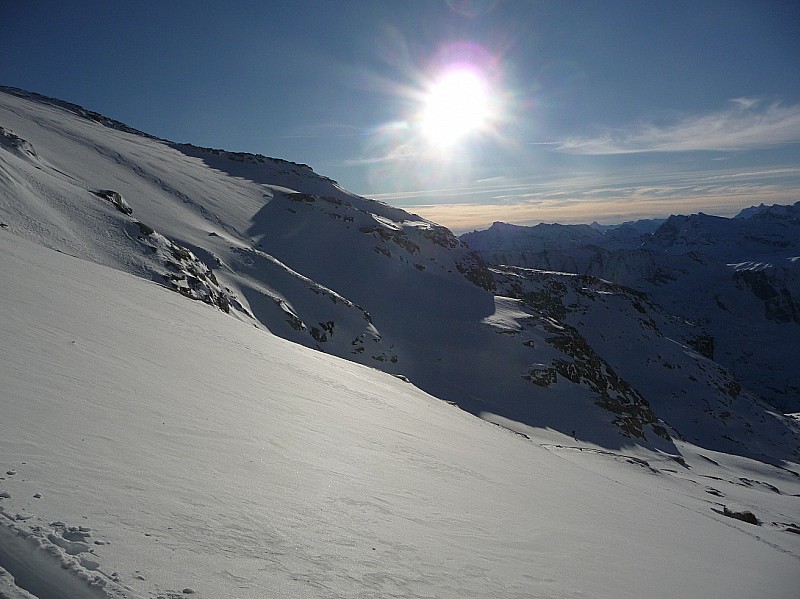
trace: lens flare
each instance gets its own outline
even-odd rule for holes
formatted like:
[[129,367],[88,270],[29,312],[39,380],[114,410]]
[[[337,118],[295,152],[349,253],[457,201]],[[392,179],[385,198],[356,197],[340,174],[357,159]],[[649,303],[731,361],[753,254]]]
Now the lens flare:
[[450,189],[466,184],[482,173],[485,163],[510,150],[515,156],[520,153],[514,138],[515,130],[512,126],[517,120],[518,101],[512,93],[506,62],[501,51],[491,51],[481,44],[467,40],[451,40],[438,47],[427,58],[415,57],[408,44],[403,45],[404,51],[393,53],[393,70],[401,74],[393,78],[376,75],[370,84],[390,99],[390,121],[374,126],[364,138],[362,156],[349,164],[365,167],[371,185],[385,189]]
[[490,113],[489,91],[486,82],[478,72],[462,67],[446,71],[430,88],[425,98],[421,119],[422,132],[428,141],[438,146],[449,146],[471,133],[478,131],[487,123]]

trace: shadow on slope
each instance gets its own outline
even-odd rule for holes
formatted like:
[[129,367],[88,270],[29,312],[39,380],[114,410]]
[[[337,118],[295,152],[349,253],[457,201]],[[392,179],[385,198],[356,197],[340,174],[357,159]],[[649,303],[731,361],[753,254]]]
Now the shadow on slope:
[[[246,234],[255,247],[235,269],[244,277],[240,289],[258,320],[282,337],[407,378],[419,387],[474,414],[557,431],[614,451],[637,444],[671,453],[679,453],[644,396],[625,379],[621,369],[611,366],[582,335],[551,314],[526,306],[516,329],[505,330],[492,324],[497,315],[494,277],[480,259],[444,228],[387,205],[348,194],[332,180],[315,173],[309,166],[263,156],[173,144],[182,153],[202,160],[209,168],[264,185],[265,203],[253,217]],[[285,285],[278,283],[270,263],[257,257],[262,253],[351,303],[360,314],[351,324],[348,310],[326,308],[318,293],[303,285],[286,295]],[[368,345],[353,345],[367,324],[360,315],[367,315],[377,335]]]
[[[360,206],[299,193],[274,192],[272,199],[255,215],[248,233],[263,250],[299,272],[367,309],[383,341],[392,349],[392,360],[369,354],[336,354],[405,377],[423,390],[477,415],[493,414],[532,427],[553,429],[615,451],[634,443],[678,453],[650,409],[603,364],[597,374],[589,363],[597,360],[583,352],[579,358],[549,342],[547,338],[567,339],[560,325],[530,307],[509,308],[507,298],[496,298],[494,275],[445,229],[401,212],[407,220],[393,221],[364,208],[383,208],[378,202]],[[543,368],[558,378],[556,385],[537,385],[533,372]],[[613,388],[616,396],[605,391]]]

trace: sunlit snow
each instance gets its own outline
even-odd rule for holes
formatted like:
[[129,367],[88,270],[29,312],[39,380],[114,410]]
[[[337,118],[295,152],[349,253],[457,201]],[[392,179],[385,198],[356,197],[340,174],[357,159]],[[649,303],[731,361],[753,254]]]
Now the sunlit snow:
[[800,467],[796,460],[798,425],[736,386],[729,372],[683,341],[691,327],[625,287],[596,278],[521,268],[487,268],[450,231],[400,210],[350,194],[307,166],[265,157],[185,146],[146,136],[79,108],[6,88],[0,90],[0,530],[0,596],[14,599],[336,597],[794,597],[800,578]]

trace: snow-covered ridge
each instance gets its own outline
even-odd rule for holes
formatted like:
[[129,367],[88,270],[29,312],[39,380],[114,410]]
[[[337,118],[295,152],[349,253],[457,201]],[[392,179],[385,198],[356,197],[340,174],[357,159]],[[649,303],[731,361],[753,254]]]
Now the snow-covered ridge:
[[[134,128],[120,121],[105,116],[76,104],[17,88],[5,86],[0,86],[0,91],[42,104],[60,108],[68,111],[80,117],[115,130],[160,141],[167,141]],[[296,163],[280,158],[267,157],[260,154],[253,154],[245,152],[232,152],[219,149],[197,146],[192,144],[167,142],[189,155],[208,155],[220,157],[228,160],[255,165],[274,164],[305,175],[312,174],[313,170],[309,165]],[[315,175],[323,180],[336,184],[334,180],[320,175]],[[8,132],[2,132],[6,138]]]
[[119,121],[112,119],[73,103],[68,102],[36,93],[9,86],[0,86],[0,90],[4,93],[9,94],[45,105],[49,105],[66,110],[85,119],[93,121],[107,127],[128,133],[158,139],[153,136],[133,128]]
[[800,372],[786,356],[800,352],[800,273],[796,257],[800,248],[800,206],[800,202],[789,206],[761,206],[743,211],[737,218],[730,219],[700,214],[670,217],[651,232],[646,231],[653,223],[623,225],[586,235],[586,226],[493,227],[486,231],[477,231],[461,237],[488,263],[588,274],[617,282],[644,292],[669,312],[703,328],[705,336],[715,340],[714,358],[735,374],[745,386],[783,411],[797,410],[800,404]]
[[718,260],[732,262],[746,259],[769,260],[778,262],[797,252],[797,240],[800,235],[800,202],[793,206],[786,206],[781,209],[767,208],[747,218],[727,218],[698,214],[686,216],[672,216],[656,230],[643,246],[651,251],[678,254],[700,251]]

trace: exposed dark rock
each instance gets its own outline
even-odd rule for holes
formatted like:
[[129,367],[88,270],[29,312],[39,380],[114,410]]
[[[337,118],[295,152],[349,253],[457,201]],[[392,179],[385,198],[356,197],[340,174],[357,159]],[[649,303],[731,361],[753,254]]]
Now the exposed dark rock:
[[173,256],[176,260],[183,261],[191,260],[193,256],[191,252],[187,249],[183,247],[177,245],[173,243],[170,247],[170,250]]
[[[564,322],[571,310],[563,302],[568,293],[568,284],[550,272],[505,266],[502,271],[496,271],[502,294],[521,299],[522,303],[541,315],[542,327],[552,335],[545,341],[566,355],[570,359],[555,359],[552,364],[552,370],[573,383],[586,387],[598,395],[596,404],[616,415],[613,421],[627,436],[646,439],[644,427],[649,426],[654,434],[668,440],[670,437],[665,427],[661,425],[644,397],[625,380],[618,375],[610,365],[599,356],[578,330]],[[592,288],[599,288],[606,292],[619,293],[627,296],[644,308],[648,301],[646,294],[587,275],[567,280],[576,282],[575,291],[591,300],[596,299]],[[546,368],[538,368],[523,377],[543,386],[556,381]],[[650,320],[647,316],[642,322],[647,326]]]
[[766,318],[781,323],[795,322],[800,325],[800,301],[792,296],[791,292],[785,287],[776,288],[770,279],[767,270],[740,270],[735,273],[734,279],[738,287],[747,287],[753,294],[764,302]]
[[144,236],[138,238],[142,244],[150,248],[162,258],[164,265],[170,272],[160,274],[171,289],[187,297],[213,305],[229,314],[233,299],[234,307],[242,308],[231,294],[230,290],[222,288],[212,270],[188,249],[179,245],[156,232],[149,226],[137,221],[136,224]]
[[311,336],[317,341],[323,343],[328,341],[328,336],[317,327],[312,327],[310,331]]
[[301,193],[289,193],[285,195],[291,200],[298,202],[306,202],[311,203],[315,202],[317,198],[311,194]]
[[548,387],[555,384],[557,381],[557,372],[555,368],[542,365],[531,366],[526,374],[521,377],[539,386],[544,387]]
[[398,245],[403,248],[410,254],[414,254],[419,253],[420,249],[418,245],[413,242],[403,233],[392,238],[392,241]]
[[396,363],[399,361],[398,356],[393,354],[389,355],[385,353],[380,353],[382,354],[372,356],[373,359],[380,362],[387,362]]
[[730,509],[726,506],[723,506],[723,511],[722,513],[726,516],[751,524],[756,525],[761,525],[758,519],[751,511],[747,510],[738,511]]
[[295,330],[300,331],[306,329],[305,325],[302,320],[293,314],[289,314],[287,319],[287,323]]
[[521,298],[525,304],[558,320],[563,320],[566,316],[567,312],[562,302],[562,299],[566,293],[567,289],[565,284],[555,279],[547,280],[541,289],[521,294]]
[[453,249],[464,245],[450,230],[444,227],[436,225],[428,229],[422,230],[422,236],[430,240],[435,244],[449,249]]
[[93,194],[113,204],[122,214],[130,215],[134,212],[125,199],[117,192],[112,190],[102,189],[92,191]]
[[714,342],[714,337],[709,335],[702,335],[697,337],[687,340],[688,345],[700,354],[711,360],[714,360],[714,351],[715,347]]
[[0,126],[0,146],[7,148],[14,151],[19,154],[23,154],[32,157],[36,157],[37,155],[35,150],[29,142],[10,131]]
[[144,236],[149,236],[153,234],[155,232],[153,228],[139,221],[136,222],[141,232]]
[[363,233],[377,235],[382,241],[391,241],[403,248],[410,254],[419,253],[420,249],[419,246],[410,240],[404,231],[391,229],[378,225],[359,227],[359,231]]
[[573,361],[559,360],[554,361],[554,367],[558,373],[574,383],[586,386],[601,397],[595,404],[619,416],[613,422],[628,436],[645,439],[644,427],[649,424],[655,434],[666,439],[670,438],[665,428],[659,425],[656,417],[645,398],[626,381],[619,376],[591,347],[588,343],[574,328],[564,325],[558,331],[558,335],[548,338],[546,341],[570,357]]
[[491,292],[496,291],[496,284],[494,276],[480,256],[474,252],[470,252],[460,260],[456,262],[456,268],[467,280],[479,287]]

